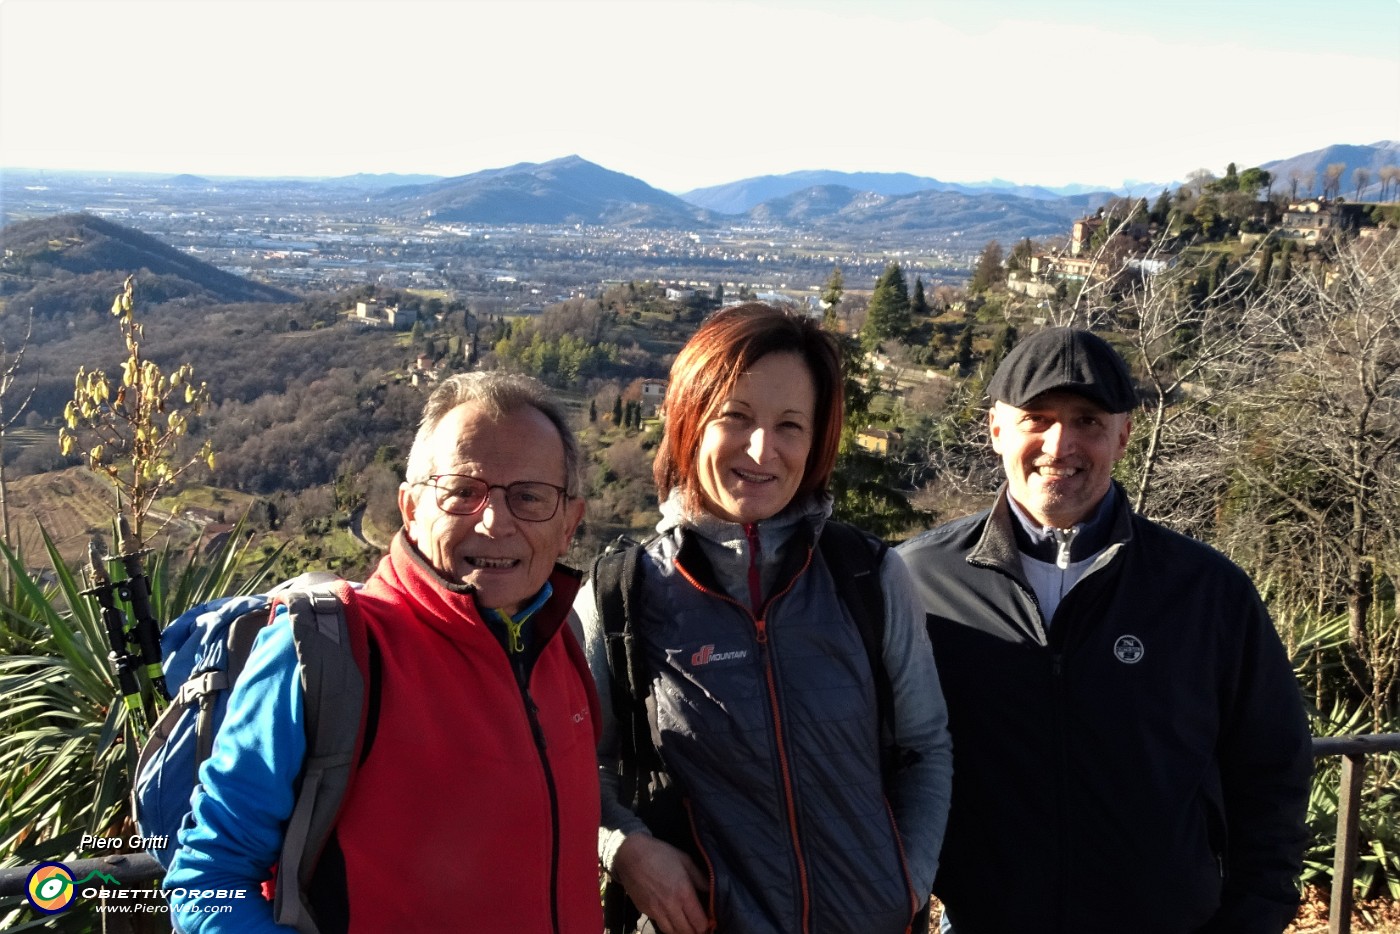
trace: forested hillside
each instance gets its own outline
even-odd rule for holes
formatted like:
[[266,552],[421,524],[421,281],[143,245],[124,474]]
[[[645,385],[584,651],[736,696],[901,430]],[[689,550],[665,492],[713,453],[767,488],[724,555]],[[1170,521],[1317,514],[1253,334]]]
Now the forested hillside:
[[292,302],[298,298],[287,291],[235,276],[176,250],[140,231],[88,214],[67,214],[10,224],[3,229],[4,254],[0,261],[0,298],[6,307],[32,310],[41,318],[78,314],[84,311],[105,311],[112,295],[128,273],[142,272],[144,298],[152,304],[180,300],[192,305],[222,304],[237,302]]

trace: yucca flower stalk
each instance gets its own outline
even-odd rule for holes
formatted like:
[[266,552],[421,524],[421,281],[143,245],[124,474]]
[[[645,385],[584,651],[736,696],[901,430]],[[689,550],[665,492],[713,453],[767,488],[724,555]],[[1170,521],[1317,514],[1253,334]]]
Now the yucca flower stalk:
[[[51,538],[41,529],[53,580],[42,584],[28,573],[22,556],[0,542],[0,558],[10,567],[13,583],[8,593],[0,594],[0,859],[11,865],[73,856],[82,835],[130,835],[129,795],[134,766],[146,728],[139,711],[120,702],[101,620],[79,574],[65,564]],[[167,623],[188,608],[218,596],[253,593],[263,589],[279,552],[253,560],[252,542],[240,524],[222,547],[208,555],[175,553],[169,548],[153,555],[148,566],[152,602],[157,618]],[[117,578],[122,572],[115,562],[108,569]],[[142,692],[152,689],[142,673]]]

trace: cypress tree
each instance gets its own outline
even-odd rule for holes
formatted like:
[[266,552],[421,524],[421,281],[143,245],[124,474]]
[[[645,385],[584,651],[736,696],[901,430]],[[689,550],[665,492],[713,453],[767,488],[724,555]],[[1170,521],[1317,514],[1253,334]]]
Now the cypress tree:
[[926,317],[929,315],[931,310],[926,299],[924,285],[921,277],[916,277],[915,289],[911,301],[911,312],[913,316]]
[[970,370],[973,362],[973,324],[969,321],[964,327],[960,335],[957,351],[957,362],[964,371]]
[[984,248],[980,256],[968,286],[968,292],[980,292],[985,291],[994,285],[1006,281],[1006,271],[1003,266],[1003,253],[1000,244],[992,239]]

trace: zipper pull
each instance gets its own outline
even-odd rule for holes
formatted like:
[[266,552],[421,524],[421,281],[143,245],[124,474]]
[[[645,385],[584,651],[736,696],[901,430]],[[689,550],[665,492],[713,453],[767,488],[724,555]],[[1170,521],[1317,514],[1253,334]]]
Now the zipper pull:
[[530,614],[524,611],[517,617],[513,617],[502,609],[490,609],[484,613],[499,622],[505,631],[505,648],[509,656],[515,656],[524,652],[525,648],[523,637],[523,626]]
[[509,642],[509,652],[514,655],[523,653],[525,648],[522,636],[523,620],[518,621],[503,612],[502,617],[506,626]]
[[1056,564],[1059,569],[1067,570],[1071,562],[1071,547],[1072,543],[1079,533],[1080,527],[1076,526],[1068,529],[1051,529],[1051,533],[1057,544],[1057,555]]

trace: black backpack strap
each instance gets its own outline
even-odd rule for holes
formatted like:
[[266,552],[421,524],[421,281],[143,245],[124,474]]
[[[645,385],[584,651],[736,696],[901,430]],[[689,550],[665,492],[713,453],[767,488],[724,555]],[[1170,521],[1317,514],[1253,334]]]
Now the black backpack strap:
[[[621,796],[636,813],[643,814],[651,804],[650,771],[660,769],[660,757],[653,743],[646,700],[651,688],[651,681],[633,625],[641,594],[641,565],[644,546],[622,535],[594,563],[591,578],[599,620],[604,632],[614,719],[618,736],[618,770]],[[605,934],[629,934],[635,930],[640,915],[619,882],[609,875],[602,891]]]
[[881,567],[889,547],[884,541],[845,523],[830,520],[825,523],[818,542],[818,546],[836,587],[838,595],[856,623],[868,658],[874,682],[881,753],[881,768],[887,785],[892,774],[911,762],[914,752],[900,748],[896,742],[893,689],[884,660],[884,644],[886,612],[881,576]]
[[619,764],[622,790],[634,811],[640,806],[645,795],[643,757],[649,762],[658,757],[652,743],[645,701],[650,688],[650,680],[632,625],[640,594],[640,570],[643,546],[623,536],[609,546],[594,564],[592,579],[598,616],[604,631],[614,717],[619,727]]

